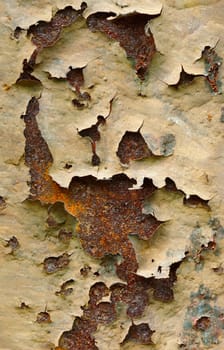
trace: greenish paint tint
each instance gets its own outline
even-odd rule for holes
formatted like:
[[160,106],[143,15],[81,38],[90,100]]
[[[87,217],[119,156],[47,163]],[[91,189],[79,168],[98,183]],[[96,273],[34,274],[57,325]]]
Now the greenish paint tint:
[[190,298],[190,304],[187,309],[183,326],[183,344],[189,349],[193,348],[193,346],[198,345],[198,349],[201,349],[199,345],[208,347],[219,343],[219,337],[223,333],[224,327],[224,309],[220,308],[216,303],[217,302],[216,297],[206,286],[202,284],[196,292],[192,292]]

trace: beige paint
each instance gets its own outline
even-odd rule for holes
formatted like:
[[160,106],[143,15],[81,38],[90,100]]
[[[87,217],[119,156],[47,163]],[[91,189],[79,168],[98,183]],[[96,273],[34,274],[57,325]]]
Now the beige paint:
[[[216,49],[219,55],[223,56],[223,23],[224,1],[146,1],[125,0],[115,1],[90,1],[85,16],[96,11],[113,11],[119,14],[135,11],[152,14],[159,13],[163,7],[161,16],[149,23],[159,52],[151,64],[149,78],[143,83],[139,82],[123,50],[118,43],[109,40],[101,33],[90,33],[80,21],[64,31],[57,44],[41,53],[35,75],[43,82],[43,88],[27,88],[13,85],[20,74],[23,59],[30,56],[34,47],[23,32],[19,40],[12,39],[11,33],[18,25],[25,29],[39,20],[49,20],[56,9],[68,5],[79,6],[82,1],[32,1],[32,6],[26,1],[1,1],[1,33],[0,37],[1,65],[1,128],[0,141],[1,169],[0,195],[6,199],[7,207],[0,212],[0,267],[0,292],[1,296],[0,315],[0,348],[6,350],[50,350],[63,331],[70,328],[75,315],[81,315],[80,306],[87,302],[89,288],[95,281],[102,280],[109,285],[117,280],[116,274],[103,272],[100,262],[85,255],[76,236],[68,246],[59,243],[56,237],[57,230],[49,230],[46,225],[47,207],[37,203],[27,203],[29,174],[23,159],[24,149],[23,122],[19,116],[25,112],[27,103],[31,96],[41,96],[38,123],[54,157],[54,164],[51,170],[52,177],[63,186],[67,186],[74,175],[82,176],[91,174],[99,178],[109,177],[116,173],[123,172],[136,179],[140,187],[144,177],[151,177],[155,185],[161,188],[167,175],[188,195],[195,194],[210,200],[211,210],[187,208],[182,205],[182,196],[159,190],[151,199],[144,210],[153,211],[158,218],[167,221],[149,242],[143,242],[133,238],[140,267],[138,272],[146,276],[157,275],[157,265],[163,266],[163,276],[167,276],[169,264],[183,257],[184,252],[190,245],[190,235],[195,226],[200,222],[205,243],[211,239],[211,231],[207,223],[210,217],[218,217],[224,225],[224,183],[223,132],[224,124],[220,123],[221,108],[223,104],[223,95],[212,95],[204,81],[199,78],[191,85],[174,90],[166,84],[178,82],[181,64],[188,73],[203,73],[205,68],[201,62],[194,63],[200,56],[205,45],[214,46],[219,39]],[[149,322],[151,328],[156,330],[153,339],[156,345],[152,349],[176,350],[181,337],[183,322],[191,291],[196,291],[200,283],[204,283],[218,296],[217,304],[223,307],[223,278],[213,273],[211,269],[223,261],[223,244],[220,240],[220,256],[207,253],[204,269],[196,273],[194,263],[185,261],[178,271],[178,280],[175,287],[175,301],[169,305],[152,301],[140,321]],[[142,133],[146,140],[156,140],[166,133],[173,133],[176,139],[175,155],[156,161],[150,159],[131,163],[128,168],[121,165],[116,155],[118,144],[125,131],[136,131],[143,122]],[[87,109],[78,112],[70,103],[75,94],[66,83],[47,79],[49,73],[54,77],[64,77],[70,65],[74,67],[84,67],[85,85],[83,89],[91,94],[92,99]],[[76,129],[82,129],[95,123],[98,114],[107,115],[111,98],[116,95],[112,112],[101,132],[102,138],[96,148],[102,162],[99,168],[93,168],[90,163],[91,155],[89,142],[78,135]],[[123,311],[119,320],[111,327],[101,327],[96,334],[99,349],[120,349],[119,343],[123,340],[130,324]],[[45,257],[59,255],[65,251],[72,253],[70,266],[64,271],[51,276],[46,276],[40,264]],[[65,299],[54,295],[63,281],[75,278],[74,293]],[[37,313],[44,310],[46,303],[53,322],[48,325],[40,325],[35,322]],[[87,279],[80,277],[79,269],[85,264],[91,265],[93,272],[101,268],[102,274],[98,279],[91,273]],[[12,256],[4,242],[14,234],[22,246]],[[129,343],[123,349],[143,349],[150,348]],[[23,300],[32,308],[28,311],[17,309]],[[224,345],[223,332],[220,337],[220,344],[210,349],[222,350]],[[65,171],[64,166],[67,161],[73,165],[72,169]],[[224,73],[222,65],[219,72],[222,81]],[[69,224],[75,226],[75,221],[71,217]],[[152,264],[151,259],[156,257],[156,262]]]

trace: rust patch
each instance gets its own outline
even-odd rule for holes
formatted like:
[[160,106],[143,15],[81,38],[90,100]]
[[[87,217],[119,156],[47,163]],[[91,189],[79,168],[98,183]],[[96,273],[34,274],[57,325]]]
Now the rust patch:
[[97,155],[96,150],[96,144],[99,140],[100,142],[101,135],[99,129],[100,125],[104,125],[106,123],[106,119],[110,116],[112,109],[112,104],[114,100],[114,96],[110,101],[110,107],[108,115],[105,117],[101,115],[98,115],[97,118],[97,122],[90,127],[78,131],[78,134],[82,137],[87,137],[90,141],[91,142],[92,158],[91,162],[93,166],[99,166],[100,162],[100,157]]
[[[41,81],[39,79],[32,75],[32,73],[34,70],[34,65],[32,61],[32,56],[31,59],[29,61],[26,59],[24,59],[23,64],[23,70],[20,75],[18,79],[16,80],[16,84],[22,85],[26,85],[30,86],[35,85],[42,85]],[[33,52],[36,54],[36,51]]]
[[83,311],[83,315],[80,317],[76,317],[71,330],[63,332],[59,340],[59,347],[56,347],[56,349],[71,350],[99,350],[95,343],[95,340],[93,334],[96,331],[99,324],[109,324],[115,321],[116,317],[116,313],[115,308],[113,303],[109,302],[99,302],[103,297],[109,294],[109,290],[106,285],[102,282],[97,282],[90,288],[89,297],[89,301],[86,306],[82,307]]
[[57,11],[53,17],[50,22],[43,21],[39,21],[38,23],[33,25],[29,27],[28,31],[28,35],[32,35],[31,39],[33,43],[38,49],[39,52],[44,48],[52,46],[57,42],[60,36],[62,29],[69,26],[73,23],[82,15],[83,11],[87,8],[87,3],[83,2],[79,10],[75,10],[72,6],[68,6],[63,9]]
[[[78,220],[77,230],[83,247],[87,253],[96,258],[102,258],[109,255],[122,257],[122,262],[116,265],[117,275],[128,283],[112,286],[110,290],[104,283],[98,282],[91,287],[89,294],[89,303],[83,307],[83,316],[76,320],[71,330],[63,333],[59,341],[59,349],[69,350],[78,349],[97,349],[93,335],[99,324],[110,324],[116,320],[116,303],[121,301],[127,305],[127,315],[131,319],[141,316],[149,302],[148,289],[153,289],[155,298],[164,301],[169,301],[173,298],[172,287],[176,277],[176,270],[179,265],[172,265],[170,269],[170,275],[168,279],[160,280],[153,278],[146,279],[136,275],[138,264],[134,250],[128,235],[137,235],[140,239],[147,240],[153,235],[161,223],[152,215],[143,214],[144,201],[149,198],[156,189],[151,180],[146,178],[141,188],[133,189],[136,181],[123,174],[114,175],[111,179],[99,180],[92,176],[78,177],[73,177],[68,189],[62,188],[49,176],[49,169],[53,161],[48,145],[42,136],[37,124],[36,117],[39,111],[39,101],[33,97],[28,104],[26,112],[24,116],[26,144],[25,149],[25,163],[30,168],[31,180],[31,198],[47,203],[63,202],[66,210]],[[53,273],[69,265],[69,255],[65,253],[57,257],[49,257],[44,260],[44,272]],[[82,130],[83,136],[91,136],[93,140],[98,140],[99,134],[91,131],[95,128]],[[73,290],[64,283],[56,294],[66,296]],[[111,298],[110,302],[101,301],[101,299],[111,293]],[[101,117],[97,120],[103,122],[105,118]]]
[[5,247],[10,247],[11,249],[10,255],[11,254],[13,254],[20,246],[18,239],[14,236],[13,236],[8,240],[6,240],[7,244],[6,243]]
[[78,230],[80,239],[85,250],[91,255],[97,258],[101,258],[106,254],[110,254],[114,255],[119,254],[123,257],[123,262],[117,266],[117,272],[120,278],[125,279],[130,272],[136,272],[138,265],[133,247],[127,235],[138,235],[140,239],[148,240],[154,233],[161,223],[153,215],[147,215],[142,213],[143,204],[145,199],[150,197],[156,188],[151,181],[146,179],[141,189],[135,190],[129,190],[135,184],[135,180],[129,178],[123,174],[113,176],[110,180],[98,180],[91,176],[81,177],[74,177],[71,182],[69,188],[69,193],[73,202],[79,202],[81,207],[85,207],[85,211],[80,212],[77,217],[79,221],[79,226]]
[[121,15],[114,19],[107,19],[110,17],[114,17],[117,15],[112,12],[98,12],[90,15],[87,19],[87,25],[91,31],[100,31],[104,33],[109,37],[119,42],[121,47],[126,51],[127,57],[134,60],[135,64],[134,66],[138,77],[143,81],[153,57],[156,52],[156,48],[153,36],[149,28],[145,29],[147,23],[153,18],[160,15],[152,15],[136,13],[132,13],[127,15]]
[[194,328],[197,330],[201,331],[205,331],[211,326],[211,322],[210,318],[206,316],[203,316],[201,317],[195,321]]
[[216,93],[221,93],[221,83],[219,80],[219,69],[222,63],[222,58],[219,57],[215,50],[216,49],[209,46],[206,46],[202,52],[202,58],[204,59],[206,71],[207,73],[206,79],[210,87],[212,92]]
[[154,344],[151,338],[153,334],[156,331],[151,330],[148,324],[146,323],[141,323],[137,325],[133,323],[130,327],[128,331],[128,333],[125,338],[121,344],[122,345],[129,341],[144,345],[150,345]]
[[117,154],[122,164],[129,164],[130,161],[139,160],[147,158],[153,155],[152,154],[152,153],[140,132],[140,127],[137,132],[130,131],[126,131],[121,140],[118,147]]
[[[93,334],[96,332],[98,325],[103,324],[107,325],[112,323],[118,318],[116,305],[123,301],[127,306],[127,314],[130,319],[141,316],[149,300],[148,293],[148,289],[160,290],[160,300],[167,302],[167,291],[162,294],[162,288],[171,288],[177,279],[176,272],[183,260],[171,265],[170,268],[169,278],[165,279],[156,279],[153,277],[147,278],[139,276],[135,274],[129,274],[128,283],[115,283],[108,288],[104,282],[98,282],[91,286],[89,293],[89,301],[83,308],[83,315],[80,317],[76,317],[71,330],[63,332],[59,340],[59,346],[54,350],[75,350],[80,349],[97,350]],[[135,343],[148,345],[153,344],[151,337],[155,331],[151,330],[147,323],[143,323],[136,325],[133,320],[127,335],[121,344],[122,345],[130,341]],[[110,293],[110,302],[101,302],[102,298],[109,295]]]
[[87,321],[82,318],[77,317],[74,322],[72,329],[68,331],[63,332],[59,340],[59,346],[54,350],[97,350],[100,349],[96,346],[94,337],[92,335],[90,322]]
[[80,272],[81,276],[85,277],[89,277],[88,276],[92,269],[89,265],[84,265],[80,270]]
[[65,297],[69,295],[73,292],[73,288],[70,286],[76,281],[73,279],[71,279],[66,281],[60,286],[60,290],[55,292],[55,295],[59,296],[63,296]]
[[[99,324],[111,324],[117,319],[116,307],[116,303],[124,299],[128,302],[130,300],[130,296],[134,293],[134,289],[131,292],[131,286],[128,287],[122,283],[118,283],[111,286],[110,289],[102,282],[97,282],[90,288],[88,304],[82,308],[84,314],[80,317],[76,317],[71,330],[63,332],[59,340],[59,348],[56,349],[70,350],[97,349],[93,335]],[[133,322],[133,327],[131,327],[123,343],[130,340],[143,344],[153,344],[151,340],[151,336],[153,333],[146,324],[136,325]],[[103,302],[99,300],[108,295],[111,292],[110,302]],[[144,296],[143,291],[142,292],[142,296]],[[132,286],[134,288],[134,283]],[[140,294],[139,299],[140,301]]]
[[117,153],[116,153],[120,160],[121,164],[127,164],[131,161],[141,160],[147,158],[152,157],[155,159],[159,157],[167,157],[173,154],[173,152],[176,142],[174,134],[166,134],[160,137],[158,141],[157,140],[158,145],[157,149],[151,150],[145,140],[140,131],[143,123],[136,132],[132,131],[126,131],[119,143]]
[[182,260],[181,260],[170,265],[170,269],[169,276],[168,278],[160,278],[158,279],[154,277],[144,278],[145,277],[136,276],[136,282],[140,288],[140,285],[143,290],[152,289],[153,291],[153,295],[154,299],[163,302],[170,302],[172,301],[174,297],[173,290],[174,283],[176,282],[177,278],[176,272],[179,267],[184,260],[183,258]]
[[70,259],[69,260],[70,255],[66,253],[63,253],[63,254],[57,257],[51,257],[45,258],[43,263],[44,267],[43,267],[45,272],[49,274],[54,273],[68,266]]
[[[53,46],[59,39],[63,28],[70,26],[73,23],[79,18],[87,7],[87,3],[83,2],[82,3],[79,10],[75,10],[72,6],[67,6],[63,9],[57,11],[56,13],[49,22],[44,21],[40,21],[36,24],[30,26],[27,32],[27,36],[31,36],[31,41],[36,47],[31,56],[29,60],[25,59],[23,62],[23,70],[16,82],[18,84],[28,85],[35,84],[41,84],[40,80],[36,78],[31,74],[34,70],[38,54],[45,48]],[[13,34],[18,36],[18,31]],[[16,27],[20,29],[22,28]]]
[[39,112],[39,102],[37,98],[33,97],[29,102],[26,110],[26,114],[22,115],[25,125],[24,135],[26,139],[25,150],[25,164],[29,167],[31,179],[30,184],[30,199],[37,199],[43,202],[48,203],[54,203],[58,201],[64,201],[65,190],[60,187],[51,177],[49,174],[49,169],[53,162],[53,158],[46,142],[42,136],[37,123],[36,117]]
[[41,312],[40,311],[37,315],[36,322],[40,324],[43,323],[52,323],[51,318],[49,312],[47,312],[47,307],[45,307],[45,310]]
[[71,86],[71,87],[75,89],[76,94],[79,99],[79,101],[82,100],[91,100],[91,96],[86,92],[81,93],[80,87],[81,88],[84,84],[84,80],[83,69],[86,67],[79,68],[75,68],[69,67],[69,71],[67,72],[66,77],[67,80]]
[[127,284],[123,283],[116,283],[110,286],[110,293],[111,291],[110,299],[115,306],[119,301],[127,305],[127,309],[126,310],[127,316],[131,319],[142,316],[146,306],[149,304],[149,290],[152,290],[154,299],[163,302],[171,302],[173,299],[173,285],[177,279],[176,272],[183,260],[175,263],[170,266],[170,272],[168,278],[163,278],[159,279],[152,277],[147,278],[134,274],[129,274]]
[[[144,240],[148,240],[155,232],[161,223],[152,215],[147,215],[142,212],[144,201],[149,198],[156,189],[151,180],[145,179],[141,189],[131,189],[136,182],[123,174],[116,175],[107,180],[98,180],[92,176],[78,177],[73,177],[68,189],[62,188],[53,180],[49,174],[49,168],[53,161],[53,159],[47,144],[42,136],[37,124],[36,117],[39,111],[39,102],[34,96],[28,104],[26,112],[23,118],[26,125],[24,133],[26,138],[25,155],[25,163],[30,168],[31,182],[31,198],[40,200],[47,203],[63,202],[67,211],[78,219],[79,224],[77,229],[83,248],[91,255],[97,258],[101,258],[108,254],[114,255],[119,254],[122,256],[123,260],[121,264],[117,266],[117,272],[119,277],[125,280],[129,274],[137,271],[138,265],[134,249],[128,237],[130,235],[135,235]],[[90,135],[95,142],[99,137],[99,133],[90,134],[94,128],[81,130],[83,136]],[[101,117],[97,120],[104,120]]]
[[105,283],[101,282],[97,282],[92,286],[91,287],[89,292],[89,296],[91,303],[91,305],[95,305],[104,297],[109,295],[109,290]]
[[132,319],[136,317],[140,317],[143,313],[149,301],[148,294],[146,290],[140,282],[139,284],[139,276],[132,275],[129,279],[128,284],[121,283],[117,283],[113,284],[110,288],[111,293],[110,297],[111,301],[115,305],[119,302],[123,302],[128,306],[126,312],[128,317]]

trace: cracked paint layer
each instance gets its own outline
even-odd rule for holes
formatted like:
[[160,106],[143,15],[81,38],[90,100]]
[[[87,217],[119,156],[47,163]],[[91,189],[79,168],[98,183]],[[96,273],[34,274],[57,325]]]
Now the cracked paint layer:
[[[90,32],[82,18],[63,30],[57,42],[40,52],[35,51],[24,29],[41,20],[49,23],[59,10],[60,17],[69,4],[65,0],[48,1],[45,7],[41,2],[34,1],[31,8],[27,2],[14,3],[10,0],[1,7],[2,90],[1,111],[2,118],[1,147],[2,173],[0,206],[1,222],[1,292],[2,298],[0,318],[2,324],[0,344],[4,348],[16,349],[20,346],[37,350],[53,349],[59,334],[70,328],[75,315],[92,319],[99,321],[95,332],[91,332],[87,349],[92,345],[104,350],[111,348],[118,350],[134,324],[145,333],[145,340],[138,331],[123,345],[124,349],[143,349],[142,343],[150,338],[150,330],[156,330],[152,335],[153,349],[175,350],[191,292],[206,280],[212,295],[217,292],[216,306],[223,310],[222,262],[223,258],[223,229],[222,132],[222,108],[221,83],[223,79],[223,67],[221,63],[222,33],[223,29],[222,6],[221,1],[163,1],[163,13],[149,23],[158,51],[150,64],[150,74],[140,81],[127,64],[124,51],[116,40],[112,41],[100,33]],[[132,273],[122,283],[115,272],[125,260],[118,254],[97,259],[85,253],[73,231],[76,224],[74,217],[69,216],[73,224],[68,227],[54,213],[54,208],[59,206],[62,213],[65,202],[72,213],[87,221],[80,208],[76,207],[67,188],[73,177],[80,179],[92,175],[91,186],[100,181],[113,180],[114,186],[120,182],[112,177],[125,172],[126,180],[138,181],[128,191],[142,190],[145,178],[152,178],[157,189],[149,197],[150,208],[144,212],[166,223],[148,241],[126,236],[135,251],[138,266],[137,274],[147,276],[147,281]],[[42,176],[37,175],[42,166],[35,166],[30,179],[32,202],[24,201],[28,194],[28,168],[23,165],[24,138],[22,134],[23,124],[18,118],[31,96],[41,96],[41,105],[37,127],[27,120],[26,127],[31,136],[42,130],[48,149],[40,142],[40,150],[30,147],[35,156],[50,153],[49,161],[43,161]],[[143,120],[145,125],[141,132],[150,149],[167,154],[172,149],[172,138],[168,137],[155,143],[158,147],[150,148],[161,135],[174,135],[176,142],[172,157],[155,159],[147,157],[126,167],[120,164],[116,152],[125,130],[137,130]],[[149,8],[162,8],[157,0],[144,2],[132,0],[111,2],[88,0],[88,7],[82,14],[85,18],[100,11],[117,13],[117,17],[135,13],[160,13]],[[106,125],[100,127],[101,138],[97,145],[97,155],[94,168],[88,158],[89,144],[74,131],[84,130],[95,123],[97,114],[106,115],[109,100],[116,94],[118,98]],[[198,338],[208,334],[214,324],[221,325],[211,315],[201,314],[190,323]],[[44,273],[41,262],[45,259],[61,257],[65,251],[72,252],[67,266],[59,265],[55,274]],[[101,300],[94,291],[95,304],[104,303],[95,315],[83,290],[90,291],[97,281],[99,290],[105,282],[107,291]],[[85,78],[85,90],[91,93],[91,100],[82,100],[83,87],[67,80],[68,69],[75,73],[81,68]],[[182,259],[191,238],[191,256],[187,255],[177,272],[178,282],[172,275],[172,262]],[[204,68],[205,59],[195,62],[205,47],[212,48],[219,57],[213,57]],[[199,345],[223,350],[223,331],[218,326],[218,344]],[[180,76],[184,79],[177,88],[170,88],[162,81],[177,82]],[[54,77],[64,77],[65,81],[48,80],[48,73]],[[191,232],[200,226],[200,233],[191,237]],[[20,73],[22,61],[23,65],[21,80],[14,84]],[[114,306],[118,312],[111,323],[109,317],[114,315]],[[181,66],[190,76],[181,76]],[[56,267],[58,260],[53,259],[53,271]],[[75,280],[74,289],[70,285],[70,280]],[[39,313],[41,323],[35,322]],[[81,1],[74,6],[81,9]],[[205,89],[204,79],[210,87]],[[49,207],[44,200],[51,200]],[[84,325],[81,337],[86,333]],[[8,336],[9,327],[13,336]],[[207,74],[207,78],[196,77]],[[41,204],[34,200],[41,198]]]

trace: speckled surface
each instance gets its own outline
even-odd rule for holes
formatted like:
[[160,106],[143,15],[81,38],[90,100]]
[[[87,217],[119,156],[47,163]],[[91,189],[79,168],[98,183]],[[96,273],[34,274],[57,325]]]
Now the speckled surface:
[[[177,271],[177,280],[174,286],[174,301],[166,304],[154,299],[149,291],[149,304],[141,318],[134,320],[137,324],[147,322],[155,332],[152,336],[153,345],[142,345],[126,342],[121,349],[158,349],[171,350],[186,349],[211,349],[222,350],[224,345],[223,316],[223,273],[222,266],[224,254],[223,228],[224,224],[224,183],[223,132],[224,125],[221,121],[223,106],[223,95],[213,93],[203,77],[198,76],[190,83],[181,85],[176,88],[168,86],[178,82],[182,66],[188,74],[206,74],[204,62],[199,59],[205,46],[215,47],[217,54],[223,59],[223,26],[224,0],[176,1],[172,0],[154,1],[137,1],[133,0],[117,1],[88,1],[88,7],[84,13],[85,18],[97,11],[112,11],[119,15],[136,11],[149,14],[159,14],[162,8],[161,15],[148,23],[158,51],[152,61],[147,78],[142,83],[137,78],[131,62],[117,42],[109,39],[102,33],[89,31],[82,19],[64,30],[59,41],[52,47],[45,49],[40,53],[34,75],[42,81],[42,86],[20,86],[15,83],[22,69],[22,61],[32,54],[34,47],[24,31],[39,20],[49,21],[57,9],[70,5],[78,9],[81,1],[33,1],[30,7],[26,1],[1,1],[0,71],[2,94],[1,102],[0,167],[1,174],[0,189],[0,288],[1,299],[0,312],[0,348],[7,350],[49,350],[54,349],[62,332],[71,328],[74,317],[82,314],[80,307],[88,302],[89,289],[96,281],[102,281],[109,285],[119,281],[113,266],[106,266],[83,251],[76,233],[77,220],[65,211],[62,204],[51,206],[26,200],[29,194],[29,170],[24,163],[24,124],[20,117],[25,112],[27,104],[32,96],[40,97],[39,128],[51,151],[54,161],[49,173],[61,186],[68,187],[73,176],[92,175],[101,179],[123,172],[137,181],[138,188],[146,177],[151,178],[158,189],[144,206],[144,212],[153,214],[164,223],[150,240],[144,241],[131,237],[139,265],[138,274],[148,277],[166,278],[169,273],[169,266],[176,261],[184,260]],[[169,134],[175,135],[174,153],[168,157],[148,158],[138,161],[131,161],[128,166],[122,166],[116,154],[119,143],[126,131],[137,131],[142,124],[141,134],[149,145],[156,147],[162,136]],[[100,350],[120,349],[132,321],[126,317],[125,307],[121,308],[117,320],[108,326],[100,324],[95,335],[97,345]],[[97,115],[107,116],[110,108],[110,100],[115,96],[110,116],[100,130],[101,138],[97,145],[97,153],[102,161],[99,167],[92,167],[89,141],[83,138],[76,132],[95,124]],[[92,96],[83,110],[79,110],[70,102],[77,96],[65,79],[70,67],[83,67],[84,81],[83,90]],[[53,274],[46,274],[43,268],[44,258],[58,256],[64,253],[71,254],[69,265]],[[200,206],[187,206],[183,204],[184,196],[197,195],[208,202],[210,209]],[[68,296],[54,295],[65,281],[74,279],[73,290]],[[38,313],[45,312],[45,307],[53,322],[40,324],[36,321]],[[164,187],[167,176],[173,180],[180,191],[167,191]],[[64,242],[57,237],[62,228],[72,233],[72,238]],[[15,235],[20,245],[13,250],[6,242]],[[18,25],[24,29],[18,39],[13,38],[13,32]],[[224,65],[219,66],[219,81],[223,81]],[[81,275],[80,268],[91,266],[85,277]],[[208,297],[200,298],[200,291],[204,288]],[[202,309],[204,304],[209,305],[209,310]],[[209,248],[215,240],[215,247]]]

